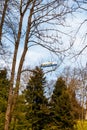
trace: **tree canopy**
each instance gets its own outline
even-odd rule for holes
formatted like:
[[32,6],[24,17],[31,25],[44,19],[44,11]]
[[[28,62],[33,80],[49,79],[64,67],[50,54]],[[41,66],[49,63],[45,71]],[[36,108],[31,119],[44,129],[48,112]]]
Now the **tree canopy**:
[[8,97],[9,85],[9,80],[7,78],[7,71],[5,68],[4,70],[0,70],[0,129],[3,130],[4,128],[5,115],[7,104]]
[[49,120],[48,117],[49,114],[48,111],[49,113],[48,108],[48,102],[44,94],[45,89],[46,85],[46,80],[44,76],[44,74],[42,70],[40,68],[36,67],[33,71],[33,74],[30,76],[28,84],[26,88],[25,98],[26,100],[27,107],[26,118],[31,125],[30,129],[31,128],[34,130],[40,130],[44,129],[44,128]]
[[60,79],[59,77],[55,85],[51,101],[52,111],[52,118],[54,122],[54,126],[56,126],[56,129],[63,130],[68,130],[66,129],[70,130],[73,130],[74,128],[75,122],[73,114],[72,106],[69,94],[67,91],[67,87],[64,80],[62,78],[61,76]]

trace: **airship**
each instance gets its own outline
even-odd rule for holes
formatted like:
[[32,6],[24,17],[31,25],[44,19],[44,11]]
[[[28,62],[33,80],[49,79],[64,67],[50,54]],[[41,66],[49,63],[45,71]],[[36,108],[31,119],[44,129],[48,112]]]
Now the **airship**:
[[44,62],[46,63],[42,63],[41,66],[42,67],[48,67],[57,66],[57,62]]

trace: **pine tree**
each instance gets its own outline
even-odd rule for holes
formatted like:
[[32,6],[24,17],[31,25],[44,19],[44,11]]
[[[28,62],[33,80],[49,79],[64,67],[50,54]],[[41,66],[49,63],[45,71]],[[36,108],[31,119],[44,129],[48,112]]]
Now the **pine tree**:
[[26,93],[25,98],[26,96],[27,110],[26,117],[29,122],[29,126],[28,127],[33,129],[31,130],[42,130],[44,128],[48,121],[48,112],[49,114],[47,106],[48,103],[46,98],[44,94],[44,90],[46,86],[46,77],[45,79],[44,74],[42,70],[38,67],[36,67],[33,71],[33,72],[32,76],[30,76],[28,85],[27,85],[26,89]]
[[54,89],[51,101],[51,109],[52,121],[54,122],[53,125],[57,127],[58,130],[73,130],[74,128],[75,123],[74,120],[72,108],[70,99],[69,95],[67,91],[67,87],[64,80],[62,78],[61,76],[60,79],[59,77],[54,87]]
[[2,69],[4,70],[0,70],[0,130],[3,130],[4,128],[5,112],[6,110],[7,100],[8,96],[9,82],[7,78],[7,73],[6,69]]
[[27,121],[25,116],[26,112],[26,108],[25,99],[25,95],[24,90],[18,97],[17,104],[16,102],[16,107],[13,114],[11,123],[10,128],[10,130],[27,130],[28,121]]

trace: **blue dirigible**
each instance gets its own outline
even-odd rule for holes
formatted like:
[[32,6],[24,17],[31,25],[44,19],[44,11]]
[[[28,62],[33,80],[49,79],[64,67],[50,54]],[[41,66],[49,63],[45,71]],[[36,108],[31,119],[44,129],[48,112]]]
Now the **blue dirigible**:
[[46,63],[42,63],[41,66],[42,67],[48,67],[57,66],[57,62],[44,62]]

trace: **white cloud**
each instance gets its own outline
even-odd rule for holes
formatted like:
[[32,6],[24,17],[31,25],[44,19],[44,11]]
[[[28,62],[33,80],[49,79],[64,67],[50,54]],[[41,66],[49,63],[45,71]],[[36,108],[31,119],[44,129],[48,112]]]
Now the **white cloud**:
[[25,59],[25,65],[28,66],[34,66],[39,65],[45,60],[47,60],[50,54],[47,50],[39,46],[40,47],[36,46],[38,47],[32,49],[28,51]]

